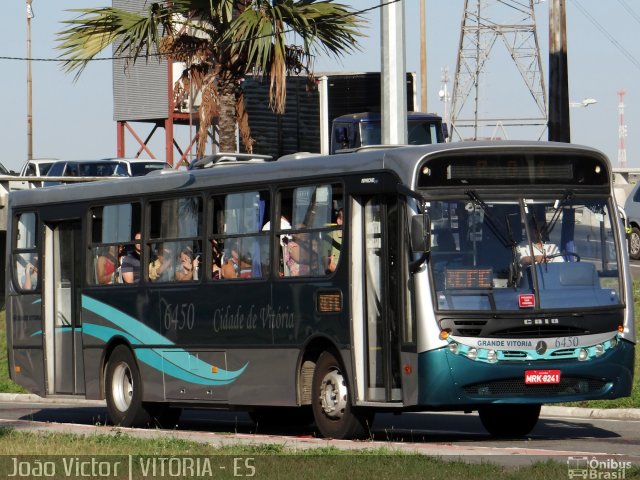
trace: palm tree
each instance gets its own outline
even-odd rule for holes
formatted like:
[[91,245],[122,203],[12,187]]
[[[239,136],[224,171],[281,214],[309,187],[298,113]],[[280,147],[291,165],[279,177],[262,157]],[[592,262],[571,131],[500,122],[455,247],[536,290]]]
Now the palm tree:
[[[223,151],[236,151],[235,130],[237,123],[245,150],[251,152],[254,141],[251,137],[241,84],[247,74],[267,77],[270,82],[270,105],[274,112],[283,113],[285,104],[287,74],[304,72],[312,78],[312,63],[315,55],[322,52],[338,57],[357,48],[357,37],[361,35],[357,29],[364,21],[348,7],[330,0],[169,0],[163,3],[149,3],[141,14],[110,7],[69,10],[80,15],[76,18],[64,21],[65,29],[57,34],[64,69],[79,76],[93,58],[112,44],[116,56],[127,56],[132,61],[157,55],[171,57],[188,65],[177,83],[176,96],[190,90],[189,82],[202,93],[197,153],[199,158],[204,155],[208,129],[217,117],[220,134],[220,146]],[[300,45],[287,44],[291,38],[299,39]]]

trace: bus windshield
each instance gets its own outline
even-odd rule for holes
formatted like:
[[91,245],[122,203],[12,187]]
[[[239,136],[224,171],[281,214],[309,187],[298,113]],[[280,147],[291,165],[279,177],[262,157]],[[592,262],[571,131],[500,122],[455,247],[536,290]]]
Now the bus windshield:
[[531,199],[520,197],[494,199],[482,197],[473,191],[467,191],[464,198],[429,202],[429,213],[432,220],[432,236],[431,269],[435,290],[437,308],[441,310],[493,310],[554,309],[621,305],[620,291],[619,264],[612,222],[618,221],[614,211],[604,196],[580,196],[567,193],[557,198]]

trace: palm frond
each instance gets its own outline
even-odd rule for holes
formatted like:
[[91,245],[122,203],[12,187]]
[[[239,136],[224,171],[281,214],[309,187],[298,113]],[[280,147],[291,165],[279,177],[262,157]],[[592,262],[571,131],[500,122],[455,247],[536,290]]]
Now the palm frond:
[[[273,4],[266,0],[256,0],[251,8],[247,8],[235,19],[227,33],[226,38],[232,50],[247,66],[247,73],[270,76],[270,106],[277,112],[283,112],[286,96],[286,75],[292,71],[309,70],[309,65],[313,52],[322,50],[335,56],[340,56],[358,48],[357,38],[361,35],[357,28],[363,21],[351,12],[348,7],[329,0],[284,0]],[[300,50],[287,45],[286,40],[292,33],[300,36],[304,45]]]

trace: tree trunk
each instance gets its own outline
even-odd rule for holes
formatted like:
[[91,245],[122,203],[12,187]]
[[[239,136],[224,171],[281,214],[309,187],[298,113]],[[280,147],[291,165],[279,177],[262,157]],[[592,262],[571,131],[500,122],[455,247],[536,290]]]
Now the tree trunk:
[[219,97],[219,121],[220,143],[220,152],[237,152],[238,148],[236,138],[236,100],[233,92],[222,92]]

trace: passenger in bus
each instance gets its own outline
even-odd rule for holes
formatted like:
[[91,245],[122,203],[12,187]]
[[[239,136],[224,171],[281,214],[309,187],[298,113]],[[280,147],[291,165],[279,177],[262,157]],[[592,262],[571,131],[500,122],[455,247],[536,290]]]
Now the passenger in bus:
[[[282,260],[286,255],[287,244],[293,237],[289,234],[281,234],[279,240],[282,253]],[[291,230],[291,225],[286,215],[282,213],[280,221],[280,230]],[[289,276],[290,274],[288,267],[283,260],[280,270],[280,275]],[[270,231],[271,222],[267,221],[263,227],[261,231]]]
[[112,245],[107,247],[96,259],[96,276],[97,284],[103,285],[114,283],[116,269],[118,260],[117,261],[116,245]]
[[158,250],[156,258],[149,265],[149,270],[148,275],[150,281],[157,281],[164,282],[173,280],[174,276],[174,269],[173,252],[163,244]]
[[178,267],[175,273],[175,280],[181,281],[198,280],[198,272],[200,257],[200,255],[194,255],[193,250],[187,246],[181,250],[178,259]]
[[134,249],[129,251],[123,258],[121,268],[121,274],[124,283],[138,283],[140,280],[140,257],[141,247],[140,243],[141,235],[139,232],[135,234],[134,238],[137,242],[135,244]]
[[335,271],[339,261],[342,242],[342,238],[343,230],[342,232],[343,218],[343,209],[341,208],[336,211],[334,222],[340,228],[331,232],[330,233],[331,248],[329,249],[327,271],[326,273],[331,273]]
[[222,257],[219,245],[216,239],[212,239],[212,279],[221,279],[221,271],[222,267],[221,263],[222,261]]
[[237,241],[230,245],[232,245],[229,249],[230,254],[228,260],[223,263],[221,270],[222,278],[226,279],[239,278],[247,278],[252,277],[251,258],[246,255],[240,255]]
[[[284,263],[288,268],[290,276],[308,276],[311,272],[312,248],[308,239],[308,234],[299,232],[292,234],[292,240],[288,241],[285,251]],[[303,224],[298,227],[303,229]]]
[[35,254],[30,261],[25,265],[23,281],[22,282],[22,288],[25,290],[32,290],[36,289],[38,280],[38,258]]

